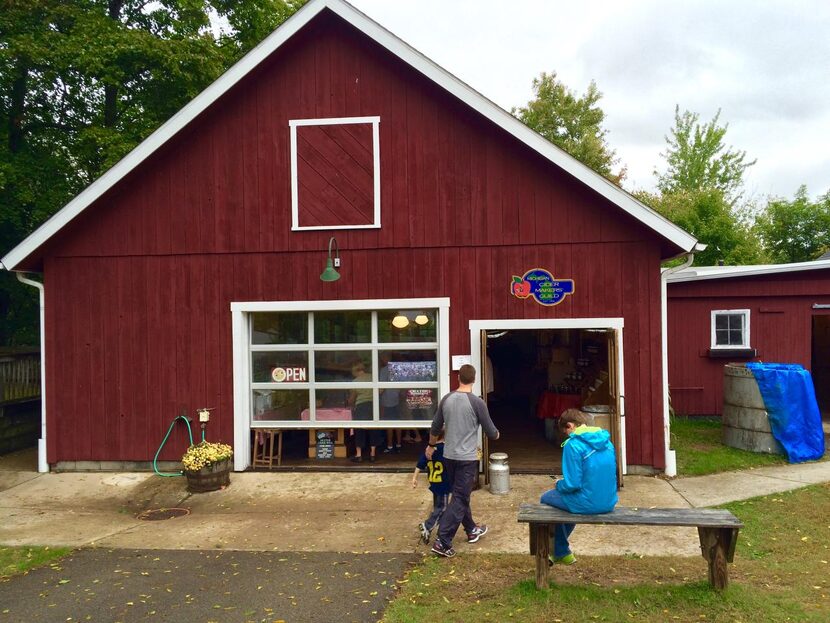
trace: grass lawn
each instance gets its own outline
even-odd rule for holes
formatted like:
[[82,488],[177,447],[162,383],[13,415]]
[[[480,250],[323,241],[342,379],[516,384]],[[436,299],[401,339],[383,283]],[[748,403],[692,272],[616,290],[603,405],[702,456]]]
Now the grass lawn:
[[535,589],[533,557],[526,555],[461,554],[450,560],[428,557],[403,580],[399,596],[385,612],[383,623],[458,622],[466,621],[579,622],[611,621],[663,622],[827,622],[830,615],[830,485],[818,485],[800,490],[724,505],[747,524],[740,535],[734,564],[730,565],[730,586],[721,594],[708,588],[707,567],[702,557],[593,557],[579,554],[576,566],[555,568],[550,589],[541,591]]
[[0,546],[0,579],[14,575],[24,573],[31,569],[47,564],[68,554],[71,550],[67,548],[36,547],[32,546],[16,547],[10,547]]
[[759,467],[770,465],[787,464],[786,456],[756,453],[729,447],[721,442],[721,423],[719,419],[703,418],[673,417],[671,421],[671,447],[676,451],[678,476],[691,476]]

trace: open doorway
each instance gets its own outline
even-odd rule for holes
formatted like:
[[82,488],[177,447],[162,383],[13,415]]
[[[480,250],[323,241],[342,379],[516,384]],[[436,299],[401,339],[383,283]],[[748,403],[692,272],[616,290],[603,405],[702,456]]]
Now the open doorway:
[[620,402],[619,397],[622,380],[619,351],[620,330],[613,327],[547,326],[529,326],[525,323],[545,323],[545,321],[500,321],[514,326],[507,328],[501,327],[495,322],[479,321],[492,326],[475,331],[480,348],[478,361],[484,363],[481,367],[481,395],[486,399],[492,418],[502,434],[498,441],[484,441],[485,456],[493,452],[508,453],[512,473],[561,473],[561,437],[558,431],[558,417],[568,408],[581,409],[593,418],[594,424],[610,431],[618,452],[619,476],[622,475]]
[[812,323],[811,369],[818,405],[822,415],[822,419],[826,422],[830,421],[830,315],[813,315]]

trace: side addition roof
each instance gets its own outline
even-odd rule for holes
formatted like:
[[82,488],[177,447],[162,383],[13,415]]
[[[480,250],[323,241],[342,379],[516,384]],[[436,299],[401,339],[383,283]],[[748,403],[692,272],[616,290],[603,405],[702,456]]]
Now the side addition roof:
[[690,267],[667,276],[667,282],[671,283],[717,279],[757,276],[824,269],[830,269],[830,259],[806,262],[766,265],[722,266]]
[[610,201],[683,251],[693,251],[697,244],[696,238],[542,137],[506,111],[439,66],[343,0],[312,0],[295,14],[115,165],[83,191],[4,257],[1,264],[8,270],[13,270],[67,224],[163,145],[293,36],[322,11],[328,9],[425,76],[571,175]]

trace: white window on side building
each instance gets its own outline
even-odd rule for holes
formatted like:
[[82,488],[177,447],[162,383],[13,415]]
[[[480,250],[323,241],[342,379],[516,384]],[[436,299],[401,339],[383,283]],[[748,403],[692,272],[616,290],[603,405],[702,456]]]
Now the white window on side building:
[[711,349],[750,349],[750,309],[739,309],[737,310],[711,310]]

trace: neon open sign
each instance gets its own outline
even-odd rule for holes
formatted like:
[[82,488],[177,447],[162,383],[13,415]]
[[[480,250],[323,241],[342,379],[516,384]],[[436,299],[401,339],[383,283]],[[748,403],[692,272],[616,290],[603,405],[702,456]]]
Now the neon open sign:
[[547,306],[552,306],[561,303],[566,297],[574,292],[574,281],[569,279],[555,279],[549,271],[539,268],[535,268],[528,271],[521,277],[513,275],[511,283],[511,293],[518,298],[525,299],[532,296],[538,303]]
[[272,371],[271,376],[273,381],[278,383],[289,382],[307,382],[307,371],[305,367],[275,367]]

